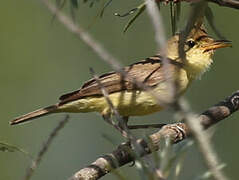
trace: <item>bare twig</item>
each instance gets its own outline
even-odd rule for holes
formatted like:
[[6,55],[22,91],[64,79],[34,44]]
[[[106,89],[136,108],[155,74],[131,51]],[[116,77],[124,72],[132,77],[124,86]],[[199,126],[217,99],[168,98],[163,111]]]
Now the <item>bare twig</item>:
[[206,1],[202,1],[200,0],[199,2],[195,3],[191,6],[189,15],[187,21],[187,23],[185,27],[180,33],[179,37],[179,41],[178,52],[179,56],[182,60],[184,63],[186,60],[186,53],[184,48],[185,46],[185,42],[187,39],[187,38],[194,26],[197,26],[197,28],[200,28],[201,24],[202,24],[205,11],[206,6],[207,8],[207,3]]
[[91,37],[83,28],[76,24],[67,16],[59,10],[56,6],[49,2],[49,0],[39,0],[42,1],[45,5],[56,18],[71,32],[75,34],[79,38],[90,48],[103,60],[108,64],[110,64],[115,70],[120,71],[121,71],[122,67],[118,60],[106,51],[101,44]]
[[32,176],[35,170],[38,166],[40,163],[44,155],[47,151],[49,148],[49,147],[53,141],[53,140],[61,129],[63,128],[68,121],[69,119],[69,115],[66,115],[64,119],[61,121],[60,122],[54,130],[52,131],[47,140],[43,145],[43,146],[39,152],[36,158],[32,163],[28,170],[27,171],[26,175],[24,179],[25,180],[30,180],[30,179]]
[[[166,35],[164,31],[164,26],[162,18],[159,10],[155,0],[146,0],[147,4],[147,8],[146,8],[154,28],[155,34],[155,40],[157,44],[157,48],[159,49],[159,52],[162,56],[163,74],[163,76],[167,78],[166,79],[165,84],[167,88],[166,88],[169,93],[169,96],[167,96],[167,100],[166,105],[167,106],[171,105],[175,100],[177,100],[176,94],[177,90],[177,85],[176,87],[177,81],[173,80],[175,79],[170,78],[172,75],[170,69],[169,71],[170,66],[169,61],[167,58],[167,44]],[[157,162],[152,173],[156,179],[162,179],[160,180],[166,179],[163,172],[160,168],[158,162]],[[155,160],[158,158],[154,158]],[[157,102],[160,103],[160,102],[161,101]],[[148,163],[151,164],[153,163]]]
[[209,132],[203,131],[204,128],[202,124],[201,125],[199,120],[198,122],[198,117],[192,113],[188,111],[186,107],[184,107],[182,103],[178,102],[180,103],[180,112],[183,113],[184,118],[187,125],[194,138],[198,145],[199,149],[201,152],[203,156],[204,160],[210,171],[215,180],[226,180],[228,179],[224,174],[219,167],[220,167],[219,159],[217,156],[217,154],[212,146],[212,144],[210,141],[210,137],[208,133]]
[[[198,143],[201,150],[204,158],[213,176],[216,180],[225,180],[227,179],[225,175],[218,168],[219,165],[218,160],[214,151],[211,145],[208,137],[206,133],[201,133],[202,128],[199,121],[195,121],[195,117],[191,116],[189,112],[185,112],[182,106],[180,104],[178,110],[183,113],[187,124],[192,131],[195,138]],[[162,23],[161,17],[158,11],[157,10],[156,4],[154,0],[148,0],[147,3],[147,7],[148,13],[150,16],[154,26],[156,37],[156,41],[158,45],[161,50],[161,54],[166,55],[166,50],[165,45],[166,43],[165,36],[162,29]],[[184,43],[189,33],[194,25],[194,23],[204,15],[205,8],[207,7],[207,3],[205,2],[200,2],[192,7],[191,16],[189,16],[189,19],[187,25],[185,29],[181,34],[180,39],[181,43],[179,43],[179,52],[181,59],[185,60]],[[171,84],[174,82],[169,82],[168,84],[172,97],[174,97],[174,92],[176,91],[172,88],[177,84]],[[165,62],[167,65],[167,61],[162,61]],[[168,72],[166,67],[166,69],[167,70],[163,72]]]
[[[199,148],[201,151],[205,161],[208,167],[211,172],[213,177],[217,180],[226,180],[227,178],[219,168],[219,161],[215,151],[214,150],[210,142],[209,137],[206,132],[202,133],[203,128],[200,123],[194,115],[184,107],[181,103],[177,102],[174,104],[177,106],[177,110],[181,113],[186,121],[186,125],[187,124],[195,139],[198,144]],[[195,23],[195,21],[199,27],[199,25],[201,26],[202,17],[204,16],[205,10],[207,7],[207,2],[205,1],[200,1],[200,2],[194,5],[191,10],[191,14],[189,17],[187,25],[180,35],[179,52],[181,59],[185,59],[184,43],[188,35]]]
[[157,48],[160,50],[160,54],[165,57],[166,57],[166,44],[167,46],[166,36],[163,27],[164,27],[162,18],[156,4],[155,0],[147,0],[147,11],[151,20],[155,33],[155,40],[157,44]]
[[209,0],[207,1],[212,2],[218,4],[218,5],[232,8],[239,9],[239,1],[237,0]]
[[109,123],[125,137],[129,139],[131,139],[130,136],[126,122],[123,119],[120,115],[118,111],[117,111],[109,97],[109,95],[107,91],[105,89],[100,81],[99,77],[97,76],[92,68],[90,68],[91,73],[94,78],[98,84],[104,97],[108,104],[111,110],[116,117],[120,125],[120,126],[114,122],[111,118],[112,117],[105,117],[105,120]]
[[[96,180],[115,169],[135,160],[131,153],[134,151],[129,143],[124,143],[119,145],[117,149],[110,153],[99,158],[94,162],[90,165],[80,170],[73,175],[69,180],[80,180],[84,179],[91,180]],[[174,124],[166,125],[159,131],[149,136],[151,142],[150,146],[154,148],[149,148],[149,144],[143,139],[138,139],[137,142],[144,150],[141,155],[142,156],[149,154],[153,151],[160,150],[159,143],[162,138],[170,138],[173,144],[175,144],[191,136],[191,132],[188,127],[185,123],[176,123]],[[196,120],[200,122],[204,130],[215,124],[226,118],[232,114],[239,109],[239,89],[231,96],[220,102],[207,110],[200,115]]]
[[173,81],[170,77],[170,71],[166,71],[169,69],[169,62],[167,58],[167,45],[166,36],[163,27],[164,27],[162,18],[156,4],[155,0],[147,0],[147,8],[146,8],[152,23],[154,28],[155,34],[155,40],[157,44],[157,48],[158,48],[160,53],[163,58],[161,59],[163,60],[162,63],[164,67],[163,74],[166,78],[167,81],[165,82],[170,95],[170,96],[167,97],[168,101],[167,99],[166,105],[168,105],[172,103],[175,99],[176,98],[175,96],[176,92],[175,85]]
[[[239,9],[239,1],[237,0],[208,0],[206,1],[211,2],[219,5],[221,6],[237,9]],[[198,0],[158,0],[156,1],[163,2],[168,2],[170,1],[179,2],[186,1],[184,2],[194,3],[196,1],[200,1]]]

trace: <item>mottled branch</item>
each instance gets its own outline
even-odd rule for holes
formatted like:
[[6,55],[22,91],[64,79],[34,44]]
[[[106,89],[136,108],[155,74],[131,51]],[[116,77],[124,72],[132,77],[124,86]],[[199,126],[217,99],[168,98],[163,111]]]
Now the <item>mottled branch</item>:
[[[134,156],[133,154],[134,150],[129,142],[120,144],[112,153],[110,153],[102,156],[90,165],[80,170],[73,175],[69,180],[96,180],[105,175],[109,173],[114,169],[118,168],[134,160]],[[173,144],[175,144],[191,136],[189,129],[185,123],[174,123],[176,124],[171,124],[163,126],[159,131],[149,136],[150,144],[146,140],[142,139],[138,139],[137,142],[144,150],[140,155],[141,157],[151,153],[153,151],[161,150],[159,146],[161,140],[166,138],[170,138]],[[224,100],[213,106],[201,114],[198,118],[200,122],[204,129],[206,129],[226,118],[239,109],[239,90],[232,95],[228,97]]]

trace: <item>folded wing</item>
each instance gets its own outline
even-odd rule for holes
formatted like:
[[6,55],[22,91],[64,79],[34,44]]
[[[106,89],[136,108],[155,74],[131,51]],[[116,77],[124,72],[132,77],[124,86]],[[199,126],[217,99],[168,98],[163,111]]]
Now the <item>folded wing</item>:
[[[151,87],[155,86],[165,80],[164,73],[162,69],[162,57],[158,55],[151,57],[139,62],[133,64],[123,69],[126,75],[124,78],[120,73],[116,72],[112,72],[104,74],[99,77],[100,82],[108,93],[112,93],[117,92],[124,90],[128,90],[129,91],[134,90],[138,90],[140,89],[135,81],[142,83],[147,87]],[[65,94],[60,97],[60,104],[64,104],[78,99],[90,96],[102,96],[102,93],[98,83],[97,83],[95,79],[91,79],[84,84],[79,90],[69,93]],[[170,59],[171,65],[169,70],[176,67],[174,61]]]

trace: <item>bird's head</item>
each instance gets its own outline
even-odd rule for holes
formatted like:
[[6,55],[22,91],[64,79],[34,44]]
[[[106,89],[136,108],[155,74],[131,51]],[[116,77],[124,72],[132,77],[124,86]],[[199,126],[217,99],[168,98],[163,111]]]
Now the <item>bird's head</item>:
[[[226,40],[215,40],[207,34],[207,33],[203,27],[199,27],[201,28],[193,28],[186,40],[184,44],[185,57],[184,66],[188,73],[192,78],[195,78],[199,76],[203,73],[209,68],[213,61],[212,60],[212,54],[213,56],[215,50],[219,48],[229,47],[231,46],[231,42]],[[182,62],[182,58],[179,57],[178,49],[179,47],[179,35],[175,35],[168,41],[167,48],[168,57],[177,61]]]

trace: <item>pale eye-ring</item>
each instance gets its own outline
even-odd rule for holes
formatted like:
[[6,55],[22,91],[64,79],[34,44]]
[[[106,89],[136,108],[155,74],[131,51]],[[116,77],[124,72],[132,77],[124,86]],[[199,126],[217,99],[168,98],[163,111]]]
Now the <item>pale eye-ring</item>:
[[196,43],[194,43],[196,42],[192,40],[188,40],[186,43],[190,48],[194,47]]

